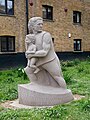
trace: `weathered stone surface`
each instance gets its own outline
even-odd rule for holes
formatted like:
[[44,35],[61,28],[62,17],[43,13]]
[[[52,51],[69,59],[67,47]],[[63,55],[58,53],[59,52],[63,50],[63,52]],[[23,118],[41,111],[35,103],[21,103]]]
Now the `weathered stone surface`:
[[43,86],[35,84],[25,84],[21,85],[18,85],[18,89],[19,95],[18,94],[19,99],[19,103],[24,105],[33,106],[51,106],[64,103],[71,102],[69,101],[73,100],[73,96],[71,91],[67,89],[59,88],[57,88],[49,86]]
[[[58,104],[65,103],[70,101],[73,100],[73,96],[70,90],[67,90],[66,83],[63,77],[62,71],[61,69],[60,62],[54,50],[54,48],[51,35],[50,33],[42,30],[43,23],[43,19],[40,17],[34,17],[30,19],[28,24],[29,34],[27,35],[25,40],[26,52],[25,52],[28,63],[26,67],[24,69],[28,77],[31,82],[31,84],[25,85],[19,85],[18,89],[19,101],[20,104],[28,105],[33,106],[52,106]],[[37,71],[37,67],[40,70],[38,71]],[[37,72],[35,72],[36,70]]]

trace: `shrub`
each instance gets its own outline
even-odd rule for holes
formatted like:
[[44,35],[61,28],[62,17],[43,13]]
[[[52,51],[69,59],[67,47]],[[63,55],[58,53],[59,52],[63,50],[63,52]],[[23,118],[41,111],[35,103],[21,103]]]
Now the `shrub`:
[[69,73],[64,73],[64,78],[67,84],[73,83],[72,82],[72,75]]
[[87,62],[88,60],[90,63],[90,56],[88,56],[87,58]]
[[83,73],[89,74],[90,73],[90,69],[89,66],[88,66],[84,63],[83,63],[79,65],[78,64],[77,69],[79,73],[81,72],[85,72]]
[[81,66],[81,65],[77,67],[79,73],[80,72],[84,71],[84,66]]
[[23,77],[23,79],[27,79],[27,76],[23,68],[19,68],[18,70],[17,68],[17,77]]
[[74,61],[73,59],[73,64],[76,65],[80,64],[80,60],[79,59],[75,59]]
[[72,61],[68,61],[68,60],[65,62],[61,61],[61,65],[64,67],[71,67],[79,64],[80,62],[80,60],[78,59],[76,59]]

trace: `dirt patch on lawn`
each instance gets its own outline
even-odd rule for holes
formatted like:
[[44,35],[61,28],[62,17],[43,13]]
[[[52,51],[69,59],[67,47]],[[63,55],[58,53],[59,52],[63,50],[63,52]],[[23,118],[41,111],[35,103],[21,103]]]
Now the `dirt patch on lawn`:
[[7,101],[3,103],[0,103],[0,107],[1,106],[5,108],[10,108],[14,109],[15,107],[11,105],[15,100],[11,101]]
[[79,100],[83,98],[84,98],[86,97],[81,95],[75,94],[74,96],[74,100]]
[[[18,98],[17,100],[9,101],[3,102],[5,103],[0,103],[0,107],[1,106],[5,108],[17,109],[21,108],[35,108],[33,106],[29,107],[31,106],[24,106],[23,104],[23,107],[22,106],[20,107],[11,105],[16,101],[18,102],[18,106],[19,105]],[[74,95],[72,96],[74,96],[74,100],[79,100],[85,97],[85,96],[80,95],[76,94]]]

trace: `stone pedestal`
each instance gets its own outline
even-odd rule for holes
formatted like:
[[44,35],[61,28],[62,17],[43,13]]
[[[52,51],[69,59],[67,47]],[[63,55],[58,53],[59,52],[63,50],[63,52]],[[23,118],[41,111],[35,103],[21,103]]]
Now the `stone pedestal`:
[[74,99],[72,94],[71,90],[60,88],[48,86],[41,86],[37,84],[31,83],[33,84],[22,84],[18,85],[18,91],[19,103],[24,105],[33,106],[51,106],[55,105],[69,102],[73,100]]

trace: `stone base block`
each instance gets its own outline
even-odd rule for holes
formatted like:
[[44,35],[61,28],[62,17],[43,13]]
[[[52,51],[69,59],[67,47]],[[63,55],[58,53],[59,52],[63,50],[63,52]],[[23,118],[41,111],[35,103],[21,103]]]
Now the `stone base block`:
[[52,87],[48,86],[41,86],[37,84],[22,84],[18,85],[18,91],[19,103],[24,105],[33,106],[51,106],[55,105],[69,102],[73,100],[74,99],[71,91],[67,89],[59,88]]

